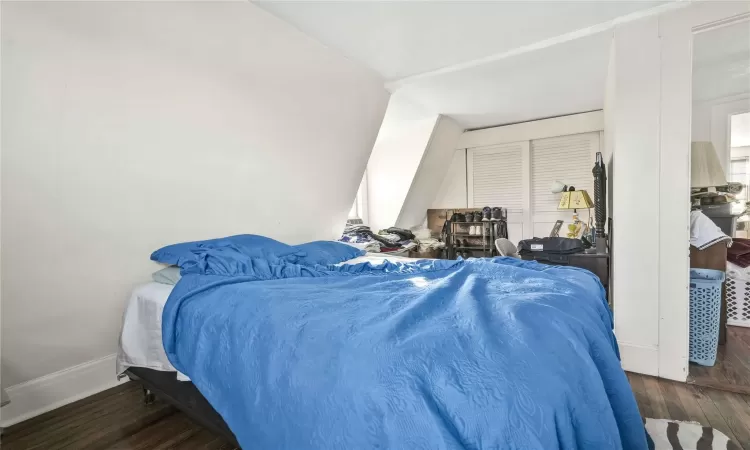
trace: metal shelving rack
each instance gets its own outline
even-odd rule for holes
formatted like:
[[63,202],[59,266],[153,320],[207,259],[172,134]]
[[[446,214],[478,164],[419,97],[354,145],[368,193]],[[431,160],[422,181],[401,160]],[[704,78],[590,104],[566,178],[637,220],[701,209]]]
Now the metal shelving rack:
[[[449,259],[455,259],[459,256],[484,257],[490,257],[498,255],[494,245],[496,230],[494,225],[498,222],[483,221],[478,222],[452,222],[450,228],[450,233],[448,243]],[[468,232],[470,226],[480,226],[483,232],[478,235],[470,235]],[[462,242],[461,246],[457,245],[457,240],[466,241],[471,245],[466,245]]]

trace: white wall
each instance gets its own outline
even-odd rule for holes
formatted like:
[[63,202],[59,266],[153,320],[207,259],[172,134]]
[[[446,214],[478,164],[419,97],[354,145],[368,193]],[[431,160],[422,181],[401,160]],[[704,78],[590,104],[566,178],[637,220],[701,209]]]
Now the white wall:
[[157,266],[147,259],[152,250],[169,243],[241,233],[260,233],[291,243],[337,237],[343,228],[385,110],[388,96],[379,77],[326,48],[250,3],[75,2],[2,2],[2,250],[2,381],[7,387],[115,352],[124,304],[133,285],[146,281]]
[[368,181],[368,201],[369,225],[374,231],[395,226],[438,119],[437,115],[428,113],[408,99],[396,93],[391,98],[381,127],[367,165]]
[[467,208],[468,197],[467,192],[466,149],[459,149],[454,151],[453,156],[441,185],[438,189],[430,208],[434,209],[447,208],[445,209],[462,208]]
[[615,249],[613,256],[616,281],[612,288],[615,301],[615,332],[620,343],[624,369],[656,375],[658,355],[658,250],[646,236],[658,226],[658,202],[643,201],[643,193],[659,191],[659,93],[660,89],[659,68],[658,18],[650,18],[629,24],[616,30],[613,50],[614,60],[609,67],[615,67],[613,93],[607,106],[607,117],[615,122],[612,137],[616,157],[613,169],[613,214]]
[[[730,159],[730,117],[734,114],[750,111],[750,85],[745,93],[693,103],[691,131],[691,141],[712,141],[723,169],[727,172]],[[716,80],[717,84],[722,81]]]
[[446,176],[451,170],[454,157],[454,150],[458,140],[463,131],[462,127],[452,119],[440,115],[437,121],[405,199],[395,225],[402,228],[411,228],[421,225],[426,219],[426,210],[430,208],[435,196],[435,192],[439,190]]
[[[615,246],[613,261],[617,282],[614,286],[616,334],[621,345],[623,365],[627,370],[683,381],[687,376],[689,302],[688,295],[689,189],[691,122],[691,72],[693,33],[708,24],[725,23],[726,19],[750,13],[750,5],[743,2],[697,2],[673,11],[618,27],[615,31],[615,68],[614,147],[615,153],[613,202]],[[659,193],[649,202],[643,202],[644,192]]]

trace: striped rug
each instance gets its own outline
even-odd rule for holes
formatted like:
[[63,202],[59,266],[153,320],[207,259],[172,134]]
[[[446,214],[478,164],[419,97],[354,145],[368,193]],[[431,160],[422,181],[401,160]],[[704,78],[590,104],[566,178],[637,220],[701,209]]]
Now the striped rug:
[[648,418],[644,421],[649,440],[649,450],[741,450],[739,446],[733,442],[723,433],[710,427],[705,427],[698,423],[692,422],[685,422],[662,419],[654,419]]

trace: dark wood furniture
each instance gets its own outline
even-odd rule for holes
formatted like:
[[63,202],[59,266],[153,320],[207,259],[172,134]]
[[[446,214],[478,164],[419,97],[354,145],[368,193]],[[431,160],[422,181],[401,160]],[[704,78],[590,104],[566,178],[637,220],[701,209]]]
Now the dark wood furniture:
[[[600,280],[606,291],[609,299],[610,265],[610,257],[609,253],[578,253],[569,256],[569,264],[557,264],[545,261],[537,261],[541,263],[556,265],[565,265],[587,269],[596,275]],[[526,260],[533,260],[532,255],[525,255],[521,257]]]
[[[725,242],[720,242],[700,251],[695,246],[690,246],[690,268],[696,268],[718,270],[724,272],[726,271],[727,249]],[[726,295],[726,282],[722,286],[722,293],[720,319],[719,340],[719,346],[726,343],[727,304]]]

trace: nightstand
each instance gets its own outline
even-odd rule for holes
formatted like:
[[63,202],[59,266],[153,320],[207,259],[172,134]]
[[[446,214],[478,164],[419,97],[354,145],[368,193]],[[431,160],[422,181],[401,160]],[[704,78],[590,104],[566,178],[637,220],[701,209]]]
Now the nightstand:
[[[578,253],[569,256],[569,264],[557,264],[546,261],[537,261],[541,263],[553,265],[563,265],[582,268],[589,270],[597,276],[607,292],[607,298],[609,299],[610,260],[610,253]],[[533,254],[521,256],[525,260],[534,260]]]

